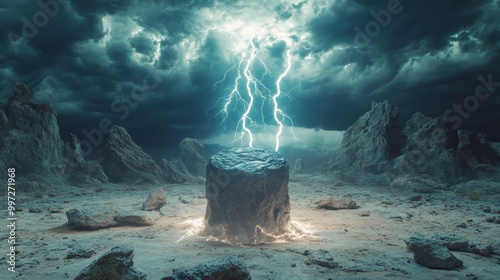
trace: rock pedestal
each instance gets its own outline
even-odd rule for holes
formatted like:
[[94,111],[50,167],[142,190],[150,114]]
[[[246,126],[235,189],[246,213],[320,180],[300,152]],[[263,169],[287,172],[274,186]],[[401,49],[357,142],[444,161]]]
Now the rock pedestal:
[[212,156],[208,164],[206,176],[206,195],[208,200],[205,218],[205,229],[203,234],[227,242],[235,244],[250,244],[273,241],[280,235],[286,234],[290,229],[290,205],[288,191],[289,167],[284,158],[279,153],[260,149],[238,148],[220,152]]

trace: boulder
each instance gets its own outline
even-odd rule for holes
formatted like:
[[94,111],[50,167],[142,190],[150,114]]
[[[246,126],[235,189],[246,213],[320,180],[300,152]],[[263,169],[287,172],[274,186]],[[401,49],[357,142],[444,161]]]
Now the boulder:
[[142,270],[133,267],[133,247],[126,245],[122,245],[120,246],[116,246],[93,262],[87,267],[81,271],[79,275],[75,277],[75,280],[93,280],[97,279],[116,280],[132,279],[137,280],[145,280],[147,276]]
[[[5,171],[6,165],[16,168],[17,173],[22,174],[23,178],[40,177],[45,178],[53,176],[60,176],[63,172],[62,168],[64,160],[62,155],[63,145],[59,133],[59,127],[57,122],[56,113],[50,104],[38,104],[33,101],[33,96],[24,84],[17,82],[13,92],[13,96],[10,97],[6,106],[0,106],[0,168]],[[8,163],[3,161],[8,159]]]
[[390,165],[389,162],[400,154],[400,150],[403,139],[398,124],[398,108],[387,101],[379,103],[372,103],[372,107],[370,111],[361,116],[352,126],[347,129],[343,137],[339,159],[340,169],[352,171],[356,170],[365,172],[378,174],[387,171]]
[[142,206],[142,210],[148,211],[157,210],[166,205],[166,199],[167,197],[165,191],[161,188],[160,188],[150,193],[146,201]]
[[409,250],[413,252],[414,256],[414,260],[418,263],[424,266],[435,269],[451,269],[459,267],[463,265],[463,262],[455,257],[445,246],[434,240],[426,237],[419,233],[414,233],[411,237],[405,240],[405,244],[406,243]]
[[179,270],[174,270],[172,276],[163,277],[162,280],[212,280],[220,279],[243,280],[250,280],[251,276],[247,269],[246,265],[237,257],[233,256],[225,256],[191,268]]
[[168,159],[163,159],[162,168],[163,176],[168,183],[183,183],[188,181],[192,178],[188,171],[186,167],[180,159],[178,159],[172,158],[174,159],[166,160]]
[[115,226],[117,223],[115,216],[119,209],[108,207],[92,207],[94,208],[82,209],[76,209],[74,208],[67,211],[66,214],[68,220],[67,224],[72,227],[79,229],[89,229],[93,230],[105,228]]
[[184,138],[178,146],[180,153],[180,158],[182,162],[188,171],[191,175],[201,177],[205,176],[207,164],[207,161],[205,155],[205,150],[203,144],[199,140],[190,138]]
[[500,183],[495,181],[487,180],[469,180],[471,181],[464,182],[451,186],[451,190],[460,195],[467,196],[474,198],[479,198],[485,196],[489,196],[493,195],[500,194]]
[[153,226],[155,223],[156,219],[158,219],[158,215],[154,215],[150,213],[136,210],[137,211],[121,211],[116,214],[114,218],[118,223],[120,225],[146,226]]
[[415,176],[404,176],[396,177],[391,183],[391,187],[396,189],[409,190],[414,192],[423,193],[432,193],[438,190],[443,190],[448,189],[449,185],[433,180],[432,178],[428,178]]
[[161,178],[160,171],[155,161],[138,146],[133,142],[130,136],[123,127],[118,126],[114,126],[111,131],[106,143],[101,162],[102,167],[110,182],[139,184],[143,183],[154,184],[158,184]]
[[207,207],[205,217],[205,234],[217,238],[234,243],[255,243],[273,241],[275,235],[282,235],[290,231],[290,205],[288,191],[289,167],[283,156],[278,153],[261,149],[243,148],[237,148],[220,152],[212,156],[208,164],[206,182]]

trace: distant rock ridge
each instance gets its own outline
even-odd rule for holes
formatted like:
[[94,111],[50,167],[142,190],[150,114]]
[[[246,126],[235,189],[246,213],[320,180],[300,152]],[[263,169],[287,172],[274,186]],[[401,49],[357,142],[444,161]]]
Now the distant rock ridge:
[[442,188],[489,173],[498,173],[498,168],[494,167],[500,161],[500,157],[498,152],[487,139],[485,135],[477,134],[464,130],[454,130],[451,124],[441,117],[429,118],[418,112],[410,118],[403,129],[398,127],[398,107],[385,101],[380,103],[373,103],[370,111],[364,114],[350,127],[345,132],[341,148],[341,154],[336,158],[330,159],[318,166],[317,171],[323,173],[339,172],[345,178],[356,178],[358,173],[379,175],[390,181],[397,179],[397,186],[406,185],[421,185],[425,181],[426,186],[417,188],[428,190],[435,188]]

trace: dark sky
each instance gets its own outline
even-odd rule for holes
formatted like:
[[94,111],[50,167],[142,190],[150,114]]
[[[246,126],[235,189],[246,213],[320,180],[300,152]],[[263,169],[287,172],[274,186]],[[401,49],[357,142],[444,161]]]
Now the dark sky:
[[[286,128],[282,140],[283,145],[308,146],[335,146],[342,135],[331,130],[343,131],[368,109],[372,101],[388,100],[399,105],[403,124],[416,110],[434,118],[446,114],[461,128],[487,133],[492,140],[500,141],[500,1],[455,1],[451,0],[431,1],[404,0],[306,1],[213,1],[191,0],[185,1],[91,0],[71,1],[41,0],[48,5],[42,8],[35,0],[0,1],[0,76],[0,102],[6,102],[16,80],[26,83],[35,95],[35,100],[53,103],[58,113],[62,136],[72,132],[84,139],[83,130],[95,132],[103,118],[125,127],[139,144],[152,150],[175,145],[184,137],[197,137],[208,143],[229,144],[233,138],[242,136],[242,146],[248,142],[248,135],[240,133],[242,126],[236,127],[247,103],[245,73],[251,73],[259,83],[251,85],[253,92],[267,98],[253,107],[264,110],[261,118],[260,111],[249,112],[256,143],[273,143],[277,125],[272,118],[273,100],[279,75],[284,73],[290,54],[290,70],[280,84],[283,93],[278,99],[280,107],[294,122],[297,141]],[[225,125],[221,124],[225,99],[229,96],[238,76],[238,68],[243,75],[237,87],[242,99],[232,98]],[[256,58],[254,63],[244,72],[254,47]],[[477,87],[491,80],[489,87]],[[292,124],[288,118],[284,125]],[[462,113],[456,104],[463,106]]]

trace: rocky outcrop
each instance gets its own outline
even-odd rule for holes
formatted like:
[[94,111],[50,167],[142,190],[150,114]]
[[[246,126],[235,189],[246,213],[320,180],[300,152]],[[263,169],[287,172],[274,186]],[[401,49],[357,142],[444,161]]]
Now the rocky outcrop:
[[66,164],[65,173],[68,174],[70,182],[77,185],[96,185],[108,182],[108,178],[105,174],[101,166],[98,161],[86,161],[84,158],[79,139],[73,134],[69,134],[71,138],[69,142],[65,144],[64,155],[66,160]]
[[400,154],[401,145],[403,140],[398,125],[398,108],[387,101],[380,103],[372,103],[372,107],[370,111],[361,116],[352,126],[347,129],[342,140],[341,153],[338,159],[340,168],[343,170],[355,171],[354,170],[377,174],[385,172],[389,169],[390,161]]
[[16,83],[12,97],[10,97],[6,106],[0,106],[0,167],[3,171],[7,167],[15,167],[17,172],[25,178],[33,177],[36,179],[62,175],[63,171],[64,160],[62,155],[63,145],[59,133],[59,127],[57,122],[56,113],[50,104],[38,104],[33,101],[33,96],[24,84],[20,83]]
[[205,150],[203,144],[198,140],[190,138],[184,138],[178,146],[180,153],[180,158],[182,162],[190,174],[194,176],[199,176],[203,177],[206,173],[207,162],[205,156]]
[[171,276],[163,277],[162,280],[170,280],[203,279],[225,279],[246,280],[250,280],[251,276],[247,269],[246,265],[237,257],[233,256],[225,256],[191,268],[180,270],[175,270]]
[[159,168],[153,159],[138,146],[133,142],[130,136],[123,127],[118,126],[114,126],[106,143],[101,162],[102,167],[110,182],[139,184],[144,183],[150,183],[157,184],[161,180],[161,176]]
[[140,269],[133,266],[134,249],[128,245],[123,245],[119,246],[116,246],[93,262],[87,267],[81,271],[79,275],[75,277],[75,280],[93,280],[97,279],[118,280],[129,279],[140,280],[144,280],[147,278],[147,274]]
[[290,230],[290,205],[288,191],[289,169],[287,162],[279,153],[260,149],[244,148],[239,148],[220,152],[212,156],[208,164],[206,182],[207,207],[205,217],[205,234],[235,243],[255,243],[273,241],[273,236],[285,234]]
[[295,162],[294,168],[293,169],[293,173],[297,174],[301,174],[305,173],[304,161],[301,159],[297,159]]

